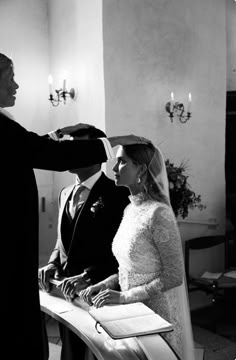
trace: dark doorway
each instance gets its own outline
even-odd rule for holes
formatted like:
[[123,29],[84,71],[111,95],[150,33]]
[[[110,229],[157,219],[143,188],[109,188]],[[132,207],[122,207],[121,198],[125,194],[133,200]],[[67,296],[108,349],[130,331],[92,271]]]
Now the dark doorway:
[[226,212],[227,220],[228,224],[227,233],[230,238],[231,247],[230,256],[230,266],[236,266],[236,91],[228,91],[226,101],[226,131],[225,154],[225,165],[226,187]]

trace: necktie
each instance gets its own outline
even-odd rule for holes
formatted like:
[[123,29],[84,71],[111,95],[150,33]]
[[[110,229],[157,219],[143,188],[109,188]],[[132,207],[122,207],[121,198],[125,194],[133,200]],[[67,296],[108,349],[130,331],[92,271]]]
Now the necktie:
[[69,211],[72,218],[74,218],[74,217],[79,205],[81,194],[86,188],[84,185],[76,185],[73,191],[72,197],[69,206]]

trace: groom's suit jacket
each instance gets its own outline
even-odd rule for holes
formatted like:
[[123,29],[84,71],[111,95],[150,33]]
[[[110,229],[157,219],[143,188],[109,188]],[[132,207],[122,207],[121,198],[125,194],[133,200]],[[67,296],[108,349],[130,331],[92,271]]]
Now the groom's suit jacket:
[[127,188],[116,186],[113,180],[110,179],[103,173],[92,188],[86,201],[78,211],[72,222],[70,222],[68,214],[68,201],[71,197],[74,185],[69,186],[63,189],[60,194],[59,199],[58,232],[56,245],[49,259],[49,263],[55,263],[62,271],[62,275],[67,276],[73,276],[81,273],[86,269],[93,284],[118,271],[117,270],[118,263],[112,253],[111,247],[112,241],[121,221],[124,209],[129,202],[129,192]]

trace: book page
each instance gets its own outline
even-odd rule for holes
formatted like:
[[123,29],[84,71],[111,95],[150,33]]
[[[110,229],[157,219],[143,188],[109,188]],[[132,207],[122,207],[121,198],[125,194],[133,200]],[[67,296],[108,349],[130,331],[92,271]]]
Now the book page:
[[105,321],[112,320],[123,319],[140,316],[142,315],[155,314],[152,310],[142,303],[141,302],[137,302],[137,303],[128,304],[112,305],[107,305],[100,308],[96,308],[94,307],[90,308],[89,312],[95,319],[101,323]]
[[107,331],[110,336],[117,339],[122,338],[136,336],[141,335],[145,335],[154,333],[158,333],[172,330],[173,328],[172,324],[171,324],[155,313],[153,314],[137,317],[133,317],[128,319],[124,319],[112,321],[108,321],[101,324],[105,331]]

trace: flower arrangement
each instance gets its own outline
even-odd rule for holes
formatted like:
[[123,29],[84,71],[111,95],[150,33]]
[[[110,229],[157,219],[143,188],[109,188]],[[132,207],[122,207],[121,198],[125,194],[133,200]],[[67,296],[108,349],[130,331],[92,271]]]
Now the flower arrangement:
[[99,197],[97,201],[94,203],[92,205],[90,209],[90,210],[93,214],[94,215],[100,210],[98,209],[102,209],[104,207],[104,203],[103,202],[102,197]]
[[194,191],[191,188],[187,180],[189,176],[186,174],[187,166],[183,162],[178,166],[176,166],[167,159],[165,162],[166,166],[169,183],[170,200],[174,212],[176,216],[180,215],[183,219],[188,216],[189,208],[199,208],[197,209],[202,210],[207,207],[201,203],[201,195],[196,195]]

